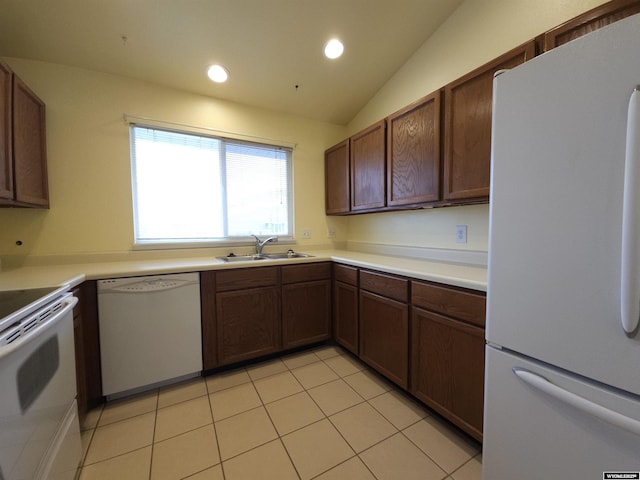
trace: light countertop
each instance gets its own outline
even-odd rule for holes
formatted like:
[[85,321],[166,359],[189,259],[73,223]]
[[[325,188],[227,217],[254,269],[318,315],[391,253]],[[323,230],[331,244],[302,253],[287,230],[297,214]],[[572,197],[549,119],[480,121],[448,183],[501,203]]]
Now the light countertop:
[[91,280],[122,277],[237,268],[249,268],[272,265],[284,265],[330,261],[376,270],[399,275],[482,291],[486,291],[487,277],[486,267],[467,264],[426,260],[395,256],[373,254],[347,250],[304,250],[313,257],[305,258],[227,263],[215,257],[202,257],[148,260],[112,261],[89,263],[71,263],[56,265],[28,266],[3,270],[0,274],[0,291],[62,285],[67,284],[75,286],[86,280]]

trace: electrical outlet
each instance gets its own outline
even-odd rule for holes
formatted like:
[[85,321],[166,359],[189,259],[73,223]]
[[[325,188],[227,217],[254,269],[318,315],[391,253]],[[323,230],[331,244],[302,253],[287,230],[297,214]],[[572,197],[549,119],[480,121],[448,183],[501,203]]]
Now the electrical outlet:
[[330,238],[335,238],[336,234],[336,228],[334,227],[328,227],[327,232],[327,237]]
[[456,225],[456,243],[466,244],[467,242],[467,225]]
[[302,238],[305,239],[310,239],[312,235],[311,229],[305,228],[306,229],[302,229]]

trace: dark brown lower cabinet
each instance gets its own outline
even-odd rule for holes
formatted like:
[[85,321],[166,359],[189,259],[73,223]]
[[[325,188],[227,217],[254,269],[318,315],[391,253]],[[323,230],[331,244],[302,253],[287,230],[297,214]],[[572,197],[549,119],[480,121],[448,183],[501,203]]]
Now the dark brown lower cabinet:
[[233,269],[215,272],[200,272],[204,371],[220,366],[256,358],[269,354],[330,339],[331,335],[331,262],[294,265]]
[[333,337],[336,342],[356,355],[359,354],[358,315],[358,304],[359,300],[358,293],[358,268],[341,264],[333,264],[334,279],[333,290]]
[[88,410],[88,404],[86,380],[87,378],[85,362],[85,352],[84,337],[83,320],[81,312],[81,304],[80,302],[81,294],[78,288],[73,291],[74,295],[79,299],[79,303],[74,307],[73,312],[74,345],[75,355],[76,377],[76,383],[77,393],[76,398],[80,420],[83,420]]
[[282,294],[282,345],[284,349],[297,347],[326,340],[331,337],[331,264],[327,262],[281,266]]
[[486,297],[484,293],[345,265],[322,262],[291,265],[233,269],[201,273],[201,289],[204,369],[207,370],[330,339],[345,347],[378,372],[409,392],[475,438],[482,441]]
[[331,299],[330,280],[318,280],[314,281],[282,285],[282,306],[283,348],[292,348],[330,339],[330,305]]
[[209,370],[218,366],[219,362],[217,350],[218,343],[217,338],[216,311],[216,273],[213,271],[202,271],[200,275],[201,318],[202,328],[203,370]]
[[81,423],[89,410],[103,402],[101,375],[100,350],[99,338],[97,306],[97,290],[95,281],[87,281],[73,290],[74,296],[78,298],[78,302],[74,308],[73,315],[76,373],[78,411]]
[[482,441],[483,415],[484,366],[485,330],[414,306],[412,313],[412,372],[411,393],[478,440]]
[[218,357],[220,365],[228,364],[254,358],[279,351],[281,347],[280,291],[277,286],[249,289],[218,293],[216,295],[217,325]]
[[336,342],[356,355],[359,353],[358,342],[358,287],[342,282],[334,281],[333,312],[333,326],[334,338]]
[[408,389],[409,326],[409,308],[407,304],[366,291],[360,289],[359,300],[360,317],[359,328],[359,336],[360,358],[382,374],[403,388]]

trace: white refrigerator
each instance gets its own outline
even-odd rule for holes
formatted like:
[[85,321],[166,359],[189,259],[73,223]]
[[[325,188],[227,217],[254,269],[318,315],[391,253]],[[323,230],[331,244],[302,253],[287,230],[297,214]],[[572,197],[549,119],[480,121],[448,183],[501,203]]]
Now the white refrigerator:
[[508,480],[640,478],[640,336],[637,325],[640,314],[640,91],[640,16],[634,16],[589,34],[495,77],[494,88],[488,289],[483,470],[484,480]]

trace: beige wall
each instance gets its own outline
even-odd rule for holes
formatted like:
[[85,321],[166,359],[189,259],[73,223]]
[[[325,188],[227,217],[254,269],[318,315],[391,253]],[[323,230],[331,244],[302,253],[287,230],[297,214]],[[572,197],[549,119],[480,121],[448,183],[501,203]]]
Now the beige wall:
[[[224,102],[126,78],[53,64],[10,58],[6,62],[46,102],[49,181],[51,210],[0,209],[0,255],[43,255],[131,251],[133,239],[129,142],[128,128],[123,121],[124,113],[166,121],[206,127],[284,141],[297,144],[294,154],[295,216],[296,234],[306,227],[312,230],[312,240],[300,240],[301,245],[327,243],[327,223],[335,221],[324,216],[324,185],[323,150],[346,135],[345,127],[312,121]],[[338,235],[346,235],[346,229],[338,228]],[[14,244],[19,240],[24,244],[19,247]]]
[[[0,255],[43,255],[131,251],[133,237],[128,130],[122,119],[123,113],[294,142],[298,144],[294,153],[296,234],[304,228],[312,229],[313,237],[299,246],[327,243],[326,226],[337,228],[337,241],[346,240],[387,244],[487,251],[488,237],[488,205],[336,217],[324,217],[323,150],[338,141],[453,80],[504,52],[577,15],[604,2],[599,0],[466,0],[346,127],[317,122],[220,101],[125,78],[52,64],[10,58],[6,61],[46,101],[51,210],[0,209]],[[468,244],[455,244],[455,227],[458,223],[468,225]],[[24,242],[20,248],[14,244],[17,240]]]
[[[350,135],[444,85],[505,52],[578,15],[605,2],[601,0],[466,0],[358,114],[348,125]],[[489,205],[466,207],[455,207],[407,212],[360,215],[349,218],[348,241],[487,251]],[[468,244],[455,244],[455,225],[468,224]]]

